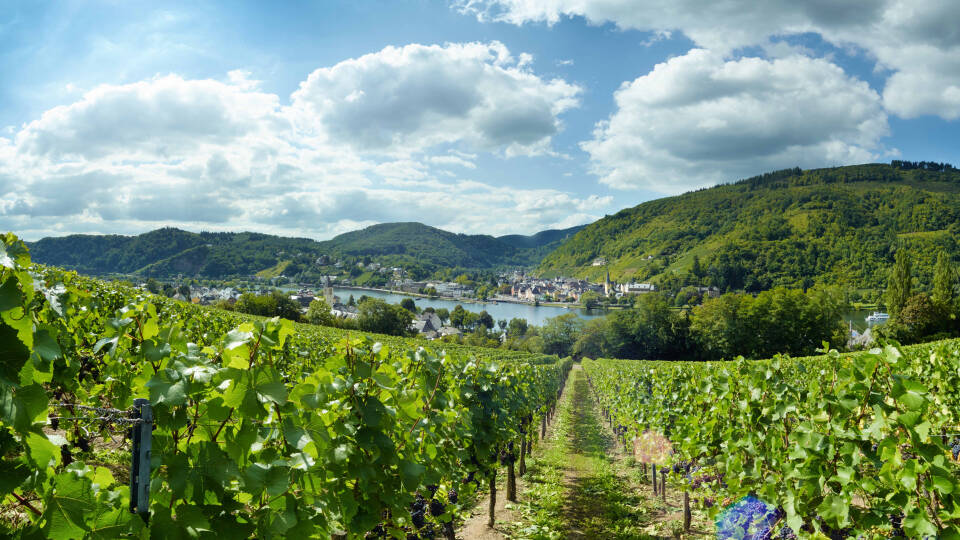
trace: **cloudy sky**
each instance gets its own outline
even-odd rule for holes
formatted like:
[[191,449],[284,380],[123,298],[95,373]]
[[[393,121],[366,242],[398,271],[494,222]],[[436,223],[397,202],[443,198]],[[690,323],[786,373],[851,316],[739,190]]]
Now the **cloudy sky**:
[[438,0],[274,2],[0,2],[0,227],[29,239],[74,233],[137,233],[168,225],[194,230],[250,230],[323,239],[377,222],[418,221],[457,232],[510,234],[581,224],[647,200],[792,166],[805,168],[903,159],[960,162],[960,31],[955,0]]

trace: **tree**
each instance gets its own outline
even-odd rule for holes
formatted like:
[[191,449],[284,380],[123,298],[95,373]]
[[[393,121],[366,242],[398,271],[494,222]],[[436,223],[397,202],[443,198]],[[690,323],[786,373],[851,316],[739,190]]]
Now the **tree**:
[[493,328],[495,324],[494,320],[490,314],[486,310],[482,310],[478,317],[478,324],[484,327],[489,330]]
[[357,322],[359,329],[369,332],[401,336],[409,335],[413,318],[412,314],[398,305],[393,305],[377,298],[368,297],[359,303]]
[[500,328],[501,332],[505,331],[506,328],[509,322],[505,319],[499,319],[497,323],[498,327]]
[[462,324],[463,328],[468,329],[472,329],[476,328],[479,323],[480,316],[473,312],[466,311],[464,316],[462,320]]
[[573,345],[577,339],[583,328],[584,321],[575,313],[567,313],[559,316],[547,319],[542,329],[541,334],[544,345],[544,352],[547,354],[555,354],[561,356],[568,356],[571,354]]
[[524,336],[527,332],[528,328],[528,324],[526,319],[520,318],[513,318],[509,321],[507,333],[511,337],[520,337]]
[[609,326],[607,318],[597,318],[586,321],[583,330],[573,346],[572,353],[577,356],[596,359],[606,357],[610,355],[608,336]]
[[400,303],[401,307],[414,314],[418,313],[417,312],[417,308],[413,299],[411,298],[404,298]]
[[940,251],[934,270],[933,285],[933,289],[931,299],[933,303],[944,308],[950,309],[953,305],[955,297],[955,287],[957,280],[956,274],[950,263],[949,257],[944,251]]
[[310,304],[305,317],[306,321],[311,324],[327,326],[334,326],[335,324],[334,316],[331,312],[331,308],[324,299],[314,299]]
[[702,266],[698,255],[694,255],[691,268],[691,273],[697,280],[697,284],[699,285],[701,281],[706,274]]
[[356,301],[353,295],[351,294],[349,297],[347,304],[349,306],[356,306]]
[[464,320],[467,314],[467,312],[462,306],[458,304],[451,313],[449,317],[451,325],[457,328],[463,328],[464,324]]
[[892,318],[896,319],[902,309],[911,295],[912,286],[911,267],[911,261],[905,249],[901,249],[896,252],[895,262],[889,277],[885,297],[885,302]]
[[450,318],[450,313],[448,309],[444,308],[436,309],[436,314],[440,319],[442,323],[446,323]]
[[907,299],[894,324],[895,337],[904,342],[914,342],[921,341],[926,337],[945,329],[948,318],[943,307],[935,303],[925,293],[917,293]]
[[176,291],[175,286],[174,288],[172,284],[164,284],[163,287],[162,291],[163,295],[167,296],[168,297],[173,297],[176,293]]
[[149,292],[153,294],[160,294],[161,290],[162,290],[161,286],[157,280],[151,277],[147,279],[146,283],[146,287]]
[[581,304],[587,309],[593,309],[599,306],[600,302],[600,296],[597,292],[593,291],[586,291],[581,295],[580,300]]
[[178,287],[178,293],[184,297],[185,298],[189,299],[191,291],[189,286],[185,284],[183,284]]

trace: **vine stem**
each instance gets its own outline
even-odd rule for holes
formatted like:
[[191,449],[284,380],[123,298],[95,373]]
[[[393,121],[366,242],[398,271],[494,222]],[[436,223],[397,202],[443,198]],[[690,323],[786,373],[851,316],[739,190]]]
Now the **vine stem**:
[[17,500],[21,505],[27,508],[31,511],[36,515],[42,515],[42,512],[36,508],[27,500],[16,493],[12,491],[11,493]]

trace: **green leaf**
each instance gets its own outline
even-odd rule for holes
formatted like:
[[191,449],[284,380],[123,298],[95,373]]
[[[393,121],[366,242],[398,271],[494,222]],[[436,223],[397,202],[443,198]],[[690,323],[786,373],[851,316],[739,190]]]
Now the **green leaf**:
[[399,465],[399,469],[402,483],[405,489],[411,492],[417,489],[420,483],[420,478],[426,470],[426,469],[423,465],[405,460],[400,460]]
[[21,462],[8,460],[0,460],[0,498],[16,489],[30,474],[30,469]]
[[47,522],[46,532],[49,538],[56,540],[65,540],[85,537],[89,528],[86,523],[86,517],[93,514],[95,509],[95,502],[90,480],[77,474],[76,470],[69,469],[56,476],[53,494],[49,499],[44,510],[44,516]]

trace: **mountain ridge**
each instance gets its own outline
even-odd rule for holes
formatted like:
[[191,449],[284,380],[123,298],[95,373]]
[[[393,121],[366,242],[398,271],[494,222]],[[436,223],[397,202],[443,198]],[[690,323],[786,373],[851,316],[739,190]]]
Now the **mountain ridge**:
[[[819,283],[874,289],[884,286],[894,251],[906,246],[915,255],[918,283],[929,283],[937,251],[944,249],[955,261],[960,260],[960,171],[947,164],[920,164],[894,161],[895,165],[871,164],[807,170],[793,168],[639,204],[603,218],[582,228],[575,236],[544,257],[536,272],[542,276],[569,275],[598,281],[604,279],[607,270],[614,281],[650,281],[675,290],[692,282],[733,290],[759,291],[777,286],[806,287]],[[690,279],[695,255],[701,267],[701,276]]]
[[35,262],[62,267],[93,275],[126,274],[160,277],[179,275],[212,278],[249,276],[270,268],[286,260],[298,259],[300,265],[307,265],[320,256],[337,257],[374,258],[383,263],[402,266],[416,264],[430,268],[448,267],[487,268],[502,266],[535,266],[543,255],[582,227],[542,231],[531,236],[509,235],[505,241],[493,236],[458,234],[414,222],[380,224],[342,234],[325,241],[248,232],[192,232],[173,227],[164,227],[136,235],[94,235],[80,234],[46,238],[27,243]]

